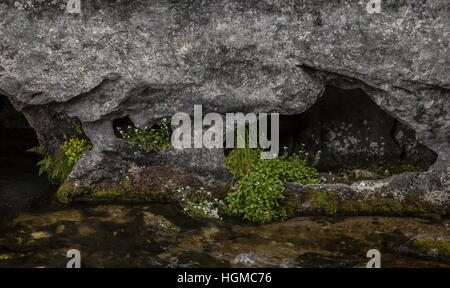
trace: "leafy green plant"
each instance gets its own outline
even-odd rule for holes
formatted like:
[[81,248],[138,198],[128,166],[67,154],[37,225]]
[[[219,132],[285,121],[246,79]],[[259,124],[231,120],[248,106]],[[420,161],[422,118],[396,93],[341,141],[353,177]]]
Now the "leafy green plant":
[[255,172],[259,171],[271,176],[279,179],[284,182],[293,182],[305,184],[315,184],[320,183],[319,175],[317,171],[314,167],[308,166],[307,161],[302,159],[298,156],[283,155],[274,159],[262,160],[255,166]]
[[62,184],[72,170],[75,163],[81,158],[83,154],[91,149],[92,145],[85,139],[72,138],[68,140],[58,149],[52,154],[47,153],[46,149],[41,146],[37,146],[30,149],[27,151],[41,155],[44,158],[36,164],[39,168],[39,175],[46,173],[49,180],[55,184]]
[[249,174],[240,179],[237,185],[237,190],[228,194],[226,198],[229,211],[233,214],[241,216],[245,219],[250,221],[263,223],[287,217],[289,213],[280,205],[280,201],[284,198],[283,194],[284,190],[283,182],[296,182],[305,184],[320,183],[319,177],[315,168],[307,166],[306,161],[296,156],[284,155],[274,159],[259,160]]
[[71,164],[74,165],[82,156],[85,152],[89,151],[92,147],[92,146],[86,139],[72,138],[66,141],[65,141],[63,145],[62,146],[62,151],[63,149],[65,155],[68,159]]
[[38,146],[32,148],[27,151],[35,153],[45,157],[36,164],[39,168],[39,175],[46,173],[48,178],[52,184],[59,184],[63,183],[71,171],[73,166],[73,165],[65,155],[63,151],[59,149],[52,155],[48,155],[45,150],[42,146]]
[[123,139],[130,142],[135,143],[142,149],[147,152],[153,152],[159,150],[167,149],[171,147],[171,128],[168,119],[164,118],[158,126],[157,128],[150,128],[140,129],[130,126],[123,129],[119,127],[117,129],[119,133]]
[[229,171],[234,175],[238,177],[243,177],[249,174],[254,167],[256,163],[260,160],[261,149],[252,149],[245,147],[247,148],[238,148],[231,151],[225,158],[225,162]]
[[249,131],[249,127],[245,127],[245,133],[238,133],[237,128],[235,132],[234,143],[234,147],[238,147],[238,137],[240,141],[244,140],[245,146],[244,148],[237,148],[232,150],[225,158],[225,162],[229,171],[234,175],[239,178],[243,177],[247,175],[251,172],[255,165],[260,159],[260,155],[263,150],[262,148],[249,148],[250,138]]
[[272,221],[286,216],[284,211],[279,202],[283,197],[283,184],[281,180],[271,177],[259,172],[253,172],[240,180],[237,186],[237,191],[229,193],[226,199],[228,203],[228,208],[231,213],[237,215],[242,216],[242,218],[250,221],[263,223]]

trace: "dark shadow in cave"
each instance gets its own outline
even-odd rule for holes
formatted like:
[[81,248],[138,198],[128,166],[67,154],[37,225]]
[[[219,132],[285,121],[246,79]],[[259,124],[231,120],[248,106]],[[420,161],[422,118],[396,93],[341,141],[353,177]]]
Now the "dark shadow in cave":
[[119,129],[125,130],[127,127],[131,127],[136,128],[134,124],[128,116],[124,116],[126,117],[118,118],[114,119],[113,122],[113,127],[114,133],[117,138],[122,138],[123,135],[120,134]]
[[15,212],[34,207],[46,203],[54,189],[45,176],[39,176],[36,164],[41,158],[37,155],[26,150],[39,144],[35,132],[29,125],[23,114],[16,111],[5,96],[0,95],[0,214]]
[[280,147],[284,147],[290,153],[296,153],[307,154],[310,161],[315,162],[319,171],[326,172],[347,171],[355,169],[364,169],[376,172],[378,178],[404,172],[424,171],[435,162],[437,155],[432,151],[415,140],[415,132],[388,114],[376,105],[370,97],[361,89],[344,90],[328,85],[323,96],[313,106],[302,114],[287,116],[280,116]]

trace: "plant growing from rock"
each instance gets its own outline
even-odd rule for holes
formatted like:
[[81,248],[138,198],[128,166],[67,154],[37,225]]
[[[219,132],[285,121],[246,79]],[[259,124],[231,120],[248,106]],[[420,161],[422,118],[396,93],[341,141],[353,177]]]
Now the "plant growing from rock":
[[168,119],[164,118],[157,126],[156,128],[148,128],[140,129],[130,126],[123,128],[118,127],[117,130],[123,139],[130,142],[138,145],[142,149],[146,152],[152,152],[165,149],[169,149],[171,146],[171,129],[170,124]]
[[39,175],[46,173],[51,183],[59,185],[63,183],[72,170],[73,167],[77,161],[81,158],[83,154],[91,149],[92,146],[86,139],[72,138],[64,142],[64,144],[52,154],[48,153],[44,146],[37,146],[27,150],[40,155],[44,158],[37,163],[39,169]]
[[91,150],[92,146],[86,139],[72,138],[63,143],[62,147],[61,147],[70,164],[74,165],[82,156],[85,152]]
[[255,164],[253,169],[246,175],[240,179],[237,185],[237,190],[228,194],[226,198],[228,202],[228,208],[231,213],[242,217],[247,220],[264,223],[284,218],[290,213],[285,208],[280,205],[280,201],[284,198],[283,194],[284,190],[283,182],[294,182],[306,184],[320,183],[319,176],[315,168],[311,167],[306,164],[306,160],[302,160],[297,156],[292,156],[284,155],[274,159],[260,160]]
[[178,189],[177,191],[181,196],[180,201],[179,202],[181,206],[184,213],[194,218],[215,219],[221,219],[220,212],[226,207],[224,201],[214,198],[211,191],[207,191],[202,187],[198,190],[191,190],[189,186]]
[[58,149],[52,154],[47,153],[44,147],[40,146],[36,146],[28,150],[29,151],[43,156],[43,159],[36,164],[39,168],[39,175],[46,173],[48,178],[50,182],[57,185],[62,184],[72,170],[73,165],[66,156],[63,150]]
[[225,162],[229,171],[234,175],[240,178],[245,176],[249,174],[252,169],[253,169],[255,164],[260,160],[260,156],[262,149],[251,149],[247,147],[243,148],[238,148],[233,150],[229,153],[225,159]]
[[249,132],[249,128],[245,126],[245,132],[242,136],[236,129],[235,136],[234,147],[238,147],[238,137],[240,141],[244,140],[245,147],[241,148],[236,148],[231,151],[225,158],[225,163],[229,171],[235,176],[239,178],[243,177],[249,174],[252,169],[253,169],[255,164],[260,160],[261,152],[264,150],[260,148],[249,148],[250,139]]
[[183,202],[182,201],[183,208],[183,212],[186,214],[196,218],[215,219],[222,219],[220,218],[218,205],[219,206],[218,200],[213,201],[203,200],[198,202],[187,200]]

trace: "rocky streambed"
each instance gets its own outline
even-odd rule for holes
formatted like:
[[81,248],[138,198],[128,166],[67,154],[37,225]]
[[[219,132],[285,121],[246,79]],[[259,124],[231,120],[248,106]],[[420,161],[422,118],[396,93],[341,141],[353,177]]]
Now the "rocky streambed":
[[0,267],[65,267],[69,259],[65,256],[69,249],[78,249],[81,253],[81,267],[366,267],[368,249],[380,249],[382,267],[450,267],[449,258],[444,249],[416,246],[410,241],[438,235],[443,239],[450,236],[450,219],[430,218],[362,217],[296,217],[286,221],[263,225],[252,225],[233,218],[226,218],[222,220],[200,220],[191,218],[181,213],[180,209],[168,204],[106,204],[82,203],[69,206],[51,205],[33,212],[2,217],[0,243]]

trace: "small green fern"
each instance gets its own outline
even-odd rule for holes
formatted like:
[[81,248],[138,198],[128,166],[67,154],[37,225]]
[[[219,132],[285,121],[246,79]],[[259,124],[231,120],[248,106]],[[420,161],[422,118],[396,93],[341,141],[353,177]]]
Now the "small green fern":
[[45,147],[40,146],[36,146],[26,151],[38,154],[45,157],[36,164],[39,168],[39,175],[46,173],[49,180],[54,184],[62,184],[67,177],[70,173],[73,167],[73,165],[65,155],[63,151],[58,149],[53,155],[47,154]]
[[39,155],[44,156],[46,152],[46,150],[44,146],[36,146],[34,147],[33,147],[27,150],[27,152],[29,152],[34,153]]

